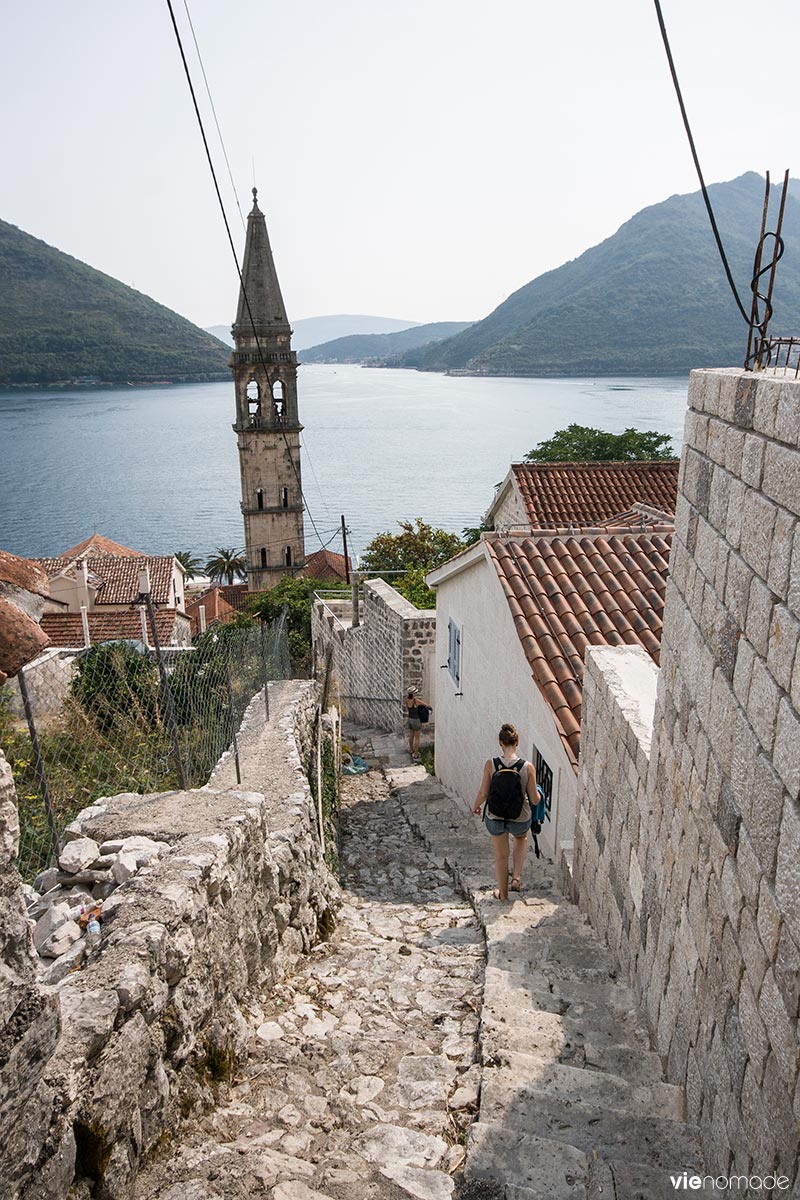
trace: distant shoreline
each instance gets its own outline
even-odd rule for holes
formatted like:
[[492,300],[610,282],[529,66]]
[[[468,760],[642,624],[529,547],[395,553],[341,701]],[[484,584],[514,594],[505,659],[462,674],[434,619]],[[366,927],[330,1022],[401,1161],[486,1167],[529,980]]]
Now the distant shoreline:
[[116,380],[80,379],[54,380],[21,383],[0,381],[0,390],[9,391],[37,391],[50,389],[69,390],[87,390],[91,389],[164,387],[182,384],[229,382],[232,378],[229,371],[224,373],[180,376],[175,378],[152,380],[120,379]]

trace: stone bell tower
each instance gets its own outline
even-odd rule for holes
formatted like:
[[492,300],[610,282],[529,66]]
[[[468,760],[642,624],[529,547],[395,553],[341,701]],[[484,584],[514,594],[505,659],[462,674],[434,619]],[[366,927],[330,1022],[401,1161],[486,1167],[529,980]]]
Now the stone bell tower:
[[284,574],[297,572],[305,563],[303,516],[300,467],[300,431],[297,401],[297,360],[291,348],[291,333],[272,256],[264,215],[258,207],[256,191],[253,187],[253,205],[248,220],[239,303],[232,334],[235,346],[230,360],[236,392],[236,422],[233,427],[238,436],[248,587],[253,592],[275,585]]

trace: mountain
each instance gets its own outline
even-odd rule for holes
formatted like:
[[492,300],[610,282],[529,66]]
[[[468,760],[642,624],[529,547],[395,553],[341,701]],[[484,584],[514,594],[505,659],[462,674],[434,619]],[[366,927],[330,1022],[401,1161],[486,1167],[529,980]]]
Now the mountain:
[[227,348],[200,328],[157,302],[7,223],[0,221],[0,386],[85,380],[146,382],[229,379]]
[[[608,239],[555,270],[543,274],[517,291],[483,320],[451,339],[404,354],[400,365],[431,371],[455,371],[486,375],[681,374],[695,367],[742,365],[749,332],[729,291],[700,192],[672,197],[637,213]],[[752,171],[732,181],[710,186],[709,192],[728,258],[745,309],[750,312],[752,263],[759,234],[764,191],[764,179]],[[800,206],[793,181],[786,204],[783,232],[787,250],[778,268],[771,333],[800,333]]]
[[[349,315],[342,314],[301,319],[293,323],[292,347],[297,351],[346,336],[360,334],[380,334],[404,330],[415,325],[412,321],[364,315]],[[216,325],[206,330],[230,346],[233,344],[230,335],[230,326]]]
[[353,335],[340,338],[303,350],[300,356],[301,363],[368,363],[372,365],[390,365],[390,360],[406,351],[451,337],[469,327],[470,322],[440,322],[414,326],[397,332],[374,334]]

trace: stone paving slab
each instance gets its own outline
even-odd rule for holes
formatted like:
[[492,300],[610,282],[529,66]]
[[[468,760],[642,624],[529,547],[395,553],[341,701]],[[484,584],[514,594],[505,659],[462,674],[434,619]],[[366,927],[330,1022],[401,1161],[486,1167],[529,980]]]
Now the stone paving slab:
[[562,894],[555,864],[529,855],[523,875],[523,893],[504,903],[493,900],[493,855],[488,837],[464,800],[446,793],[439,783],[414,766],[392,767],[390,745],[382,744],[386,772],[407,819],[434,855],[445,863],[472,904],[487,940],[487,961],[479,1038],[482,1068],[480,1114],[468,1133],[463,1200],[472,1200],[472,1186],[498,1186],[497,1196],[507,1200],[531,1200],[535,1197],[615,1197],[619,1200],[675,1195],[668,1172],[701,1167],[697,1129],[685,1123],[685,1099],[681,1090],[664,1082],[661,1060],[652,1048],[643,1017],[629,988],[619,979],[612,958],[581,912]]
[[479,924],[437,854],[430,854],[403,818],[383,776],[378,771],[345,780],[339,852],[343,901],[332,938],[314,948],[296,970],[264,996],[253,998],[249,1013],[250,1060],[244,1073],[220,1092],[217,1109],[190,1117],[179,1136],[139,1177],[135,1200],[409,1200],[452,1200],[455,1174],[463,1161],[465,1132],[477,1108],[480,1078],[476,1055],[485,948]]

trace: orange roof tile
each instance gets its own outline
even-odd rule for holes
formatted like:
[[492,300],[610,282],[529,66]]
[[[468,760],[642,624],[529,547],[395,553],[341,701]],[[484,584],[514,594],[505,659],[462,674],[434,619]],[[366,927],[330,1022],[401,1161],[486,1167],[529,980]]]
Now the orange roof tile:
[[[97,606],[109,604],[131,604],[137,600],[139,593],[138,571],[146,565],[150,572],[151,592],[154,604],[167,604],[174,600],[171,591],[173,572],[173,556],[146,557],[114,556],[109,554],[85,560],[90,573],[102,581],[95,600]],[[32,560],[44,569],[50,578],[66,570],[76,569],[75,559],[62,556],[57,558],[41,558]]]
[[[91,644],[120,639],[142,641],[141,615],[138,609],[132,611],[100,612],[94,611],[87,613]],[[52,613],[42,616],[41,626],[54,646],[74,648],[85,645],[81,615],[69,613]],[[173,609],[156,610],[156,628],[161,646],[167,646],[172,643],[178,624],[185,619]],[[152,641],[148,623],[148,644]]]
[[677,494],[678,461],[662,461],[531,463],[514,463],[512,469],[532,528],[555,528],[573,525],[592,526],[624,512],[637,504],[644,504],[668,514],[674,514]]
[[16,556],[0,549],[0,585],[5,584],[50,599],[49,583],[47,574],[36,561]]
[[95,533],[75,546],[63,552],[59,557],[73,559],[84,557],[96,557],[101,555],[144,557],[142,553],[108,539],[101,535]]
[[490,535],[485,539],[534,678],[553,711],[558,729],[573,764],[577,764],[579,750],[584,651],[587,645],[640,645],[658,663],[672,530],[665,532],[596,532],[569,537],[536,533],[526,537]]
[[[323,548],[308,556],[302,576],[309,579],[330,580],[346,580],[347,574],[344,555],[328,550]],[[351,563],[348,555],[348,565]]]
[[193,637],[201,632],[199,610],[201,606],[205,608],[206,625],[209,626],[216,623],[227,623],[236,616],[236,610],[225,600],[220,587],[212,587],[194,599],[186,605],[186,614],[191,620]]

